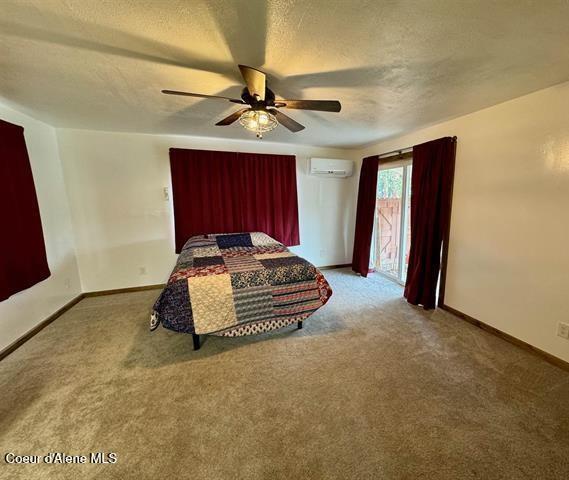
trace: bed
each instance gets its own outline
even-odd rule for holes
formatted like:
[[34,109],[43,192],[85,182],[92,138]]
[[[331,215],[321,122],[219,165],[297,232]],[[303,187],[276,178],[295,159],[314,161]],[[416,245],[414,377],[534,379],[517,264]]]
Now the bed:
[[191,237],[184,246],[166,286],[154,305],[150,321],[150,330],[155,330],[160,325],[173,331],[192,334],[195,351],[200,348],[200,335],[208,334],[231,337],[263,333],[295,324],[301,329],[305,320],[328,301],[332,294],[332,290],[322,274],[314,265],[290,252],[285,246],[263,232],[232,234],[212,234]]

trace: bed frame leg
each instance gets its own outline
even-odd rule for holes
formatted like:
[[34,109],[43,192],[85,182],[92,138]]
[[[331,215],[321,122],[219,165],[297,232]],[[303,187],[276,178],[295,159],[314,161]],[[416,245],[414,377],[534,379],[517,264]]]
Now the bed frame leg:
[[302,329],[303,327],[303,323],[302,321],[298,321],[298,329]]
[[200,336],[194,333],[192,335],[193,343],[193,347],[194,351],[199,350],[201,345],[200,344]]

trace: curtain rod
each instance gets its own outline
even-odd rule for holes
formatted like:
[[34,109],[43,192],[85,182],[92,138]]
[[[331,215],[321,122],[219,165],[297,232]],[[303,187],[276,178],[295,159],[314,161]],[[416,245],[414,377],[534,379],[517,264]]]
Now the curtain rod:
[[413,147],[407,147],[400,149],[384,153],[383,153],[377,156],[380,158],[397,154],[401,154],[406,153],[412,151]]
[[[413,146],[409,146],[411,147],[407,147],[399,149],[384,153],[378,155],[379,158],[396,154],[400,154],[406,153],[413,150]],[[450,138],[453,140],[451,141],[456,141],[458,137],[454,136]]]

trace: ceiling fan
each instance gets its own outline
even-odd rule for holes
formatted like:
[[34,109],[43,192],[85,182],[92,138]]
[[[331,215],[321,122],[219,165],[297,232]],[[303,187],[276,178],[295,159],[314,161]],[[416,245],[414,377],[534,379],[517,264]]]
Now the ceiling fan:
[[238,66],[246,85],[241,94],[241,99],[237,99],[221,96],[200,94],[187,92],[168,90],[162,90],[163,94],[226,100],[233,103],[248,106],[235,112],[216,123],[216,126],[225,126],[230,125],[239,120],[242,126],[248,130],[255,132],[258,138],[262,138],[263,133],[275,129],[279,123],[292,132],[302,131],[305,127],[280,111],[279,108],[283,108],[332,112],[340,112],[341,108],[340,102],[335,100],[294,100],[276,99],[272,90],[268,88],[265,73],[257,69],[243,65]]

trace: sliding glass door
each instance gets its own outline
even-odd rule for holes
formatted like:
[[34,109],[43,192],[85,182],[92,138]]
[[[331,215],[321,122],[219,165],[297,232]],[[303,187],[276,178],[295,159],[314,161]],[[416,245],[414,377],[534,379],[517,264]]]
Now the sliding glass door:
[[406,279],[410,244],[410,202],[412,167],[411,160],[391,167],[380,168],[378,177],[374,229],[371,257],[372,269],[395,280],[403,285]]

